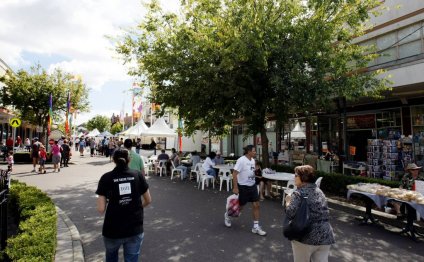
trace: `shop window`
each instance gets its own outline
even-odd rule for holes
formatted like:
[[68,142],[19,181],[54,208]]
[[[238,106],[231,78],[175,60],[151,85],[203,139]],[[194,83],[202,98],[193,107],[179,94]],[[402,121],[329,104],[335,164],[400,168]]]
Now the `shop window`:
[[402,44],[417,40],[418,40],[422,37],[421,36],[420,24],[414,24],[416,25],[409,26],[398,31],[398,34],[399,44]]
[[416,41],[404,44],[399,46],[399,58],[403,58],[415,55],[420,54],[422,49],[420,40]]
[[[373,38],[374,39],[369,39],[359,44],[362,46],[369,46],[374,45],[381,56],[376,59],[368,64],[368,66],[372,66],[408,57],[416,55],[423,53],[423,41],[422,36],[423,34],[422,23],[417,23],[393,32]],[[369,51],[364,54],[370,53]]]
[[379,37],[376,39],[376,43],[378,50],[382,50],[391,47],[397,40],[395,31],[391,33]]
[[380,64],[388,62],[395,60],[396,60],[396,48],[394,47],[383,51],[383,52],[380,53],[381,56],[378,59],[378,63]]

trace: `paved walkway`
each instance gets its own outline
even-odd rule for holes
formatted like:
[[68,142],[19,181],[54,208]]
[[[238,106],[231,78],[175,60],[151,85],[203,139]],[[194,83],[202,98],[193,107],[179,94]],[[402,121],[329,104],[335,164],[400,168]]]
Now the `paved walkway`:
[[[280,203],[276,201],[261,201],[261,222],[269,235],[264,238],[250,234],[250,211],[246,210],[244,215],[236,221],[231,229],[225,228],[222,221],[225,198],[230,194],[216,189],[197,190],[195,183],[177,179],[170,181],[169,177],[150,177],[149,182],[154,203],[145,210],[145,238],[142,255],[143,261],[292,261],[290,242],[283,237],[281,231],[281,224],[283,216]],[[98,215],[95,209],[95,192],[100,176],[115,166],[103,157],[80,157],[75,153],[70,168],[63,168],[60,173],[51,173],[51,168],[46,175],[37,175],[28,171],[33,168],[29,165],[15,165],[13,178],[38,187],[49,194],[58,207],[58,245],[56,261],[103,261],[104,249],[101,237],[102,216]],[[332,221],[336,234],[337,243],[332,249],[330,261],[391,261],[395,260],[410,261],[424,261],[424,250],[417,244],[406,238],[393,233],[398,229],[386,225],[386,230],[374,227],[358,227],[351,215],[344,212],[358,212],[355,206],[345,205],[344,211],[338,211],[341,207],[337,201],[330,200]]]

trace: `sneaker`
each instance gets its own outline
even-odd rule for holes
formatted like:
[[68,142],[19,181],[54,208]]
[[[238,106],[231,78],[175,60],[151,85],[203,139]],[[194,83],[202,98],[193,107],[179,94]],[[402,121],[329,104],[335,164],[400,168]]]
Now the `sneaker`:
[[224,215],[224,222],[226,227],[231,227],[231,221],[230,216],[229,218],[226,212]]
[[36,170],[34,169],[30,172],[36,172]]
[[257,234],[261,236],[265,236],[266,234],[267,233],[260,228],[262,227],[257,227],[259,228],[252,228],[252,233]]

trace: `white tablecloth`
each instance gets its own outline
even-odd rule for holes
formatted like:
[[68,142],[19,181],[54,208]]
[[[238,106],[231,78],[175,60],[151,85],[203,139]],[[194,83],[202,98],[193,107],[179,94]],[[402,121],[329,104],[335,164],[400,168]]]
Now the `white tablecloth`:
[[295,179],[295,174],[289,173],[280,172],[274,173],[272,174],[263,172],[262,175],[265,178],[273,180],[286,181],[291,181]]
[[388,197],[378,195],[370,193],[360,191],[352,190],[348,190],[347,196],[348,200],[353,193],[354,193],[363,195],[368,197],[373,200],[376,205],[380,208],[384,207],[389,201],[395,201],[405,203],[409,205],[415,209],[420,215],[420,217],[424,217],[424,205],[413,202],[405,201]]

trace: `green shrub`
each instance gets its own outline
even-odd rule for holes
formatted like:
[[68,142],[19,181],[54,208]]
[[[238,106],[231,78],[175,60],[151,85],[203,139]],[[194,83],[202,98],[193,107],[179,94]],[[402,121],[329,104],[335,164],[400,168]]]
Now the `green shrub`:
[[12,181],[10,193],[10,199],[11,209],[17,217],[19,222],[19,231],[17,235],[8,239],[5,251],[9,258],[13,261],[53,261],[56,248],[57,216],[54,204],[50,198],[45,193],[34,187],[16,181]]
[[[347,185],[361,183],[376,183],[394,188],[399,187],[400,183],[399,181],[391,181],[380,179],[366,177],[346,175],[341,174],[337,173],[329,173],[318,171],[316,171],[316,177],[323,177],[321,184],[321,189],[326,193],[334,195],[346,197],[347,193]],[[290,166],[280,165],[274,165],[270,168],[279,172],[294,173],[294,167]]]

